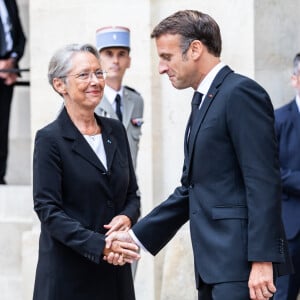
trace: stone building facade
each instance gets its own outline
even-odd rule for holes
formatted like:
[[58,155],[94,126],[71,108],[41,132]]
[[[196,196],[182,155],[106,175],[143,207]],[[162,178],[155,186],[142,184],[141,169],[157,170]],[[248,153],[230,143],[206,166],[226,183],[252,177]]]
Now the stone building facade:
[[[64,44],[78,42],[95,42],[95,29],[108,25],[123,25],[131,28],[132,64],[126,77],[126,84],[133,86],[141,92],[145,101],[145,119],[138,160],[138,176],[142,197],[143,216],[168,196],[179,182],[183,159],[183,134],[189,112],[192,90],[174,90],[167,77],[158,75],[156,50],[150,36],[151,29],[163,18],[180,9],[196,9],[210,14],[220,24],[223,40],[222,60],[238,72],[253,78],[262,84],[270,94],[275,108],[292,99],[293,91],[289,85],[291,70],[291,61],[296,52],[300,52],[300,38],[298,22],[300,7],[300,0],[176,0],[127,0],[104,1],[88,0],[83,1],[75,0],[18,0],[21,17],[28,40],[25,56],[21,62],[21,67],[30,67],[30,73],[23,73],[23,80],[30,80],[30,87],[16,87],[11,119],[10,138],[10,153],[7,178],[8,186],[0,187],[0,287],[2,300],[31,300],[38,242],[39,224],[33,212],[31,185],[31,171],[32,145],[36,130],[55,118],[63,100],[53,92],[47,81],[47,68],[49,59],[55,50]],[[181,229],[173,240],[154,258],[148,254],[144,254],[139,264],[135,282],[137,299],[142,300],[196,299],[191,248],[187,224]]]

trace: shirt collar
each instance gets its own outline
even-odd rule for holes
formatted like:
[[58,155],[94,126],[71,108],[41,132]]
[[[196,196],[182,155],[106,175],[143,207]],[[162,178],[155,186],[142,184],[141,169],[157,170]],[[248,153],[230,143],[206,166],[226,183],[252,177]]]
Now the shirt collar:
[[198,87],[197,91],[201,93],[205,97],[214,79],[218,73],[225,65],[223,62],[219,62],[216,66],[214,66],[204,78]]
[[106,97],[112,106],[115,100],[116,95],[119,94],[121,96],[121,100],[122,102],[123,89],[123,85],[119,91],[116,91],[107,85],[105,85],[104,92],[104,93]]

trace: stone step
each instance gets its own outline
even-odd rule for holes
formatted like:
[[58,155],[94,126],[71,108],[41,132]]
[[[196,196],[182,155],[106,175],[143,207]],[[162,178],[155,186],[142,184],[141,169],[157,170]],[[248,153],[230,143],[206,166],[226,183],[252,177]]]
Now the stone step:
[[0,219],[0,237],[1,235],[0,244],[0,276],[4,275],[15,275],[21,273],[21,262],[22,236],[25,231],[31,230],[32,226],[32,222],[29,220],[6,220],[4,221]]
[[29,185],[0,185],[0,219],[13,218],[28,218],[32,219],[34,215],[33,212],[32,188],[30,185]]
[[23,281],[24,273],[22,268],[23,264],[23,237],[24,233],[30,231],[36,219],[33,209],[32,192],[32,186],[8,185],[6,186],[0,186],[0,259],[0,282],[1,300],[24,300],[23,292],[24,290]]
[[21,300],[23,299],[22,292],[22,283],[21,276],[5,276],[1,275],[0,278],[0,286],[1,296],[1,300],[17,300],[15,299]]

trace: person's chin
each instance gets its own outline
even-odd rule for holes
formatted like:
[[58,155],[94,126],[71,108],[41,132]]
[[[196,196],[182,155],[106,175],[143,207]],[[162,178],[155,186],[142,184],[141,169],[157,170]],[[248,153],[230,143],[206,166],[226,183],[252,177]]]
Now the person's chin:
[[109,70],[107,75],[106,79],[110,78],[113,79],[120,77],[120,71],[118,70]]
[[181,85],[181,84],[175,81],[172,81],[171,79],[171,83],[174,88],[179,89],[185,89],[186,87]]

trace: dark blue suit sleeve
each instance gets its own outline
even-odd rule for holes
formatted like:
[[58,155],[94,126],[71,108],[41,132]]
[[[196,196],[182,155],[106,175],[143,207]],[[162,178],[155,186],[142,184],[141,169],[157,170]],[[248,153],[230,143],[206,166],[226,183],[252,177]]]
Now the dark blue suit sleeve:
[[300,197],[300,171],[297,170],[297,171],[289,169],[285,169],[281,168],[281,174],[283,190],[286,193],[296,196]]
[[241,78],[241,82],[231,93],[227,108],[227,115],[228,127],[242,174],[246,192],[246,199],[248,211],[248,261],[279,261],[283,258],[280,253],[274,250],[278,245],[282,237],[280,224],[281,214],[281,182],[280,177],[276,138],[274,126],[274,113],[272,104],[268,95],[263,88],[253,81],[245,78]]
[[163,202],[155,208],[146,216],[133,226],[132,230],[136,236],[143,245],[151,254],[156,255],[171,239],[185,222],[187,222],[189,218],[189,203],[188,188],[181,186],[175,189],[174,193],[170,195],[168,199]]

